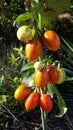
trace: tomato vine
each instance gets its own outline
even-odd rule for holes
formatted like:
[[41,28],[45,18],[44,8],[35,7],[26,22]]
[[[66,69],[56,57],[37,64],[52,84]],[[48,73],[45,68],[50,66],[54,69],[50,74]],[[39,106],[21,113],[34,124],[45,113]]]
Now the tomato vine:
[[[20,25],[17,31],[17,38],[21,41],[22,41],[25,46],[25,50],[24,50],[27,61],[27,62],[28,63],[24,64],[24,68],[23,70],[25,74],[26,72],[24,79],[26,78],[24,84],[26,84],[26,80],[29,82],[31,82],[31,76],[33,81],[33,84],[31,86],[31,88],[27,82],[27,86],[34,92],[31,92],[25,100],[24,102],[26,111],[27,110],[31,110],[35,108],[35,107],[39,105],[41,109],[41,114],[43,130],[47,130],[46,126],[47,116],[47,112],[51,112],[53,109],[53,101],[54,93],[57,97],[58,103],[60,110],[60,114],[57,116],[61,117],[66,113],[67,109],[66,105],[60,93],[56,87],[56,84],[59,84],[64,82],[66,77],[65,76],[65,72],[62,67],[58,68],[58,63],[57,61],[57,65],[55,61],[53,62],[51,58],[44,59],[43,55],[43,43],[45,47],[48,48],[48,51],[53,53],[59,50],[60,49],[60,45],[61,43],[60,38],[57,33],[53,30],[53,28],[50,29],[50,25],[52,25],[52,20],[53,22],[58,15],[56,12],[53,11],[55,6],[56,7],[56,11],[60,11],[58,13],[62,13],[60,12],[63,11],[63,7],[62,10],[59,10],[59,8],[54,5],[52,7],[53,1],[52,2],[47,0],[48,1],[32,0],[31,3],[31,12],[28,12],[17,17],[16,21],[15,19],[15,23],[17,26],[20,21]],[[50,15],[54,13],[55,17],[53,19],[49,14],[49,9],[51,11]],[[64,7],[67,8],[68,8],[69,4],[69,1],[68,0],[68,5]],[[61,6],[61,2],[60,4],[57,0],[57,5],[58,3],[60,7]],[[24,24],[22,26],[21,22],[22,20]],[[49,6],[47,6],[47,4],[48,2]],[[44,9],[48,9],[47,11]],[[28,24],[27,26],[27,22],[28,20]],[[48,20],[49,15],[50,17]],[[66,0],[62,1],[65,2],[65,1]],[[51,8],[49,7],[52,6]],[[29,81],[28,79],[29,76]],[[20,91],[19,94],[20,96]],[[24,94],[25,96],[25,91]],[[45,18],[44,16],[45,14]],[[37,38],[36,36],[37,34]],[[44,36],[44,40],[43,38]],[[38,94],[39,93],[41,94]]]

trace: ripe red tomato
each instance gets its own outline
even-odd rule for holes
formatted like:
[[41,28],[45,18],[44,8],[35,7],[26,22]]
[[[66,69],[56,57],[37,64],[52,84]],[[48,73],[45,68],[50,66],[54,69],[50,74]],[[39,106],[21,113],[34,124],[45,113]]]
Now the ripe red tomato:
[[57,67],[54,65],[50,65],[52,66],[49,66],[47,70],[49,75],[49,82],[53,84],[56,84],[59,78],[59,73]]
[[26,44],[25,48],[25,52],[26,56],[29,60],[29,61],[33,61],[37,59],[40,55],[42,51],[42,45],[40,41],[38,40],[31,40]]
[[47,112],[51,112],[53,107],[53,103],[49,95],[45,94],[41,96],[40,99],[39,103],[41,108],[45,111]]
[[48,84],[49,80],[49,76],[46,68],[41,69],[43,70],[36,70],[34,76],[35,82],[38,87],[43,88]]
[[44,43],[49,50],[53,51],[57,51],[59,49],[60,45],[60,39],[58,35],[53,31],[51,30],[47,30],[49,31],[44,32],[43,38],[42,38]]
[[21,85],[15,90],[14,94],[14,98],[17,100],[23,100],[27,98],[30,93],[30,89],[25,85]]
[[40,94],[38,93],[31,93],[28,97],[25,102],[25,107],[27,111],[30,110],[34,109],[39,103]]

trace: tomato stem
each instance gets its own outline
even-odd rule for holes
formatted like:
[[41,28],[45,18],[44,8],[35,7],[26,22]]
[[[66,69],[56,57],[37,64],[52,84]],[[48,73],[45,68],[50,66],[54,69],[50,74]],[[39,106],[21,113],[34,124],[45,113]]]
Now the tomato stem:
[[60,69],[60,61],[58,64],[58,69]]
[[[45,111],[44,112],[42,108],[40,108],[41,110],[41,117],[43,130],[47,130],[47,113]],[[43,90],[40,88],[41,95],[43,95]]]
[[38,27],[41,32],[42,29],[42,18],[40,13],[38,13]]
[[41,107],[41,117],[43,130],[47,130],[47,126],[46,123],[47,119],[45,115],[45,113],[42,109]]

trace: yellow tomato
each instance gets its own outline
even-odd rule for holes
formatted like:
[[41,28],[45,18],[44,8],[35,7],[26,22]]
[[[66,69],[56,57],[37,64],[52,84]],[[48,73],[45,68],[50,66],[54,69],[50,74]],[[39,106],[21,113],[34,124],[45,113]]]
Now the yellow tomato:
[[59,84],[63,83],[65,80],[66,76],[65,72],[63,68],[59,68],[61,69],[58,69],[59,74],[59,78],[57,82]]
[[30,27],[26,26],[22,26],[18,28],[20,29],[17,30],[17,37],[20,41],[25,42],[29,41],[30,39],[31,41],[34,36],[35,34],[35,29],[31,29]]

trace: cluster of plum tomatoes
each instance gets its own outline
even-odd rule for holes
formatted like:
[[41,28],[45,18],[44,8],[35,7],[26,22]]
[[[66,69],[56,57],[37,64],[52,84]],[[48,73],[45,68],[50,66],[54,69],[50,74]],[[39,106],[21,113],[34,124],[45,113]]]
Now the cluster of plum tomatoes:
[[39,105],[40,105],[40,106],[44,111],[49,112],[52,110],[53,105],[52,100],[48,94],[44,94],[42,95],[41,96],[40,91],[36,92],[31,92],[30,89],[31,88],[29,88],[25,85],[20,85],[15,91],[14,96],[16,100],[24,100],[24,104],[25,108],[27,111],[32,110]]
[[[40,40],[38,39],[33,38],[35,37],[35,31],[36,33],[35,29],[32,29],[27,26],[21,26],[17,31],[17,38],[21,41],[25,43],[26,43],[25,46],[25,51],[26,57],[27,57],[29,61],[33,61],[37,59],[39,58],[37,57],[39,57],[41,53],[43,48],[42,49],[42,44]],[[60,45],[60,39],[58,35],[52,30],[48,30],[44,32],[43,36],[41,36],[42,38],[42,40],[46,47],[51,51],[57,51],[59,49]]]
[[[30,110],[34,109],[37,105],[41,105],[40,106],[44,111],[49,112],[51,111],[53,107],[53,103],[51,97],[47,94],[41,94],[40,88],[43,89],[47,86],[48,83],[55,84],[64,82],[65,78],[65,73],[63,69],[59,69],[59,71],[55,65],[51,65],[47,67],[49,68],[45,68],[39,69],[37,65],[35,63],[35,68],[34,79],[36,84],[35,89],[37,85],[38,89],[39,87],[39,91],[37,92],[32,92],[30,88],[31,87],[29,87],[25,85],[21,85],[15,90],[14,94],[14,98],[17,100],[24,100],[24,102],[26,110]],[[40,62],[35,62],[38,63]]]
[[[26,26],[21,26],[17,31],[17,38],[20,40],[25,43],[25,52],[27,59],[31,62],[35,61],[34,66],[35,70],[34,68],[34,80],[37,88],[38,86],[39,90],[40,91],[32,92],[29,87],[24,84],[25,85],[21,85],[15,90],[14,94],[14,98],[17,100],[24,100],[24,103],[26,110],[30,110],[34,109],[37,105],[41,105],[40,106],[44,111],[49,112],[52,110],[53,106],[53,102],[50,96],[46,93],[41,93],[41,89],[42,90],[46,87],[48,83],[55,84],[60,84],[64,82],[65,78],[65,72],[63,68],[59,68],[55,65],[54,64],[50,65],[43,66],[42,62],[38,61],[37,60],[40,55],[42,51],[42,44],[40,40],[36,39],[34,39],[35,31],[35,29],[31,29],[30,27]],[[45,31],[42,37],[42,40],[46,47],[51,51],[57,51],[59,49],[60,45],[60,39],[58,35],[53,31],[52,30],[48,30],[46,31]]]

